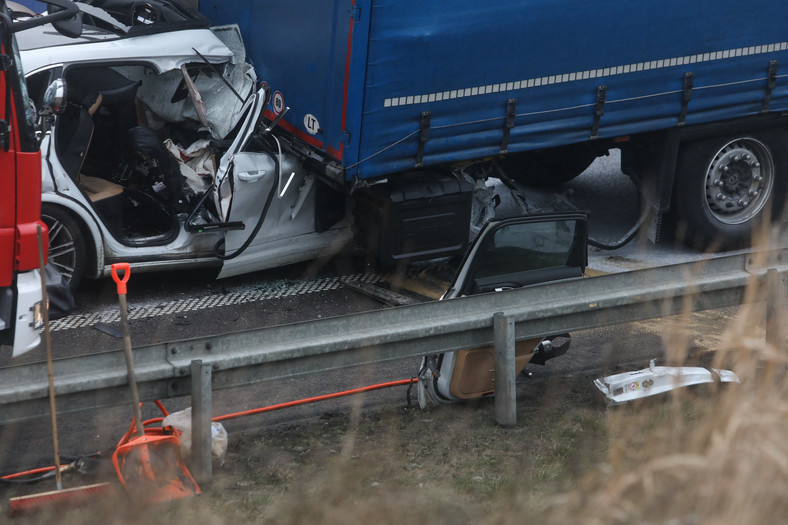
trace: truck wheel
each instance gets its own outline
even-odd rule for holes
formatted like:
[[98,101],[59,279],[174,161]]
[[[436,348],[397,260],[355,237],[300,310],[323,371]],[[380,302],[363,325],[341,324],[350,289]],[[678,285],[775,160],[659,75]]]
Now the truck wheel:
[[62,274],[64,281],[68,283],[72,291],[76,289],[80,283],[84,274],[86,255],[84,240],[80,227],[68,212],[58,206],[42,203],[42,220],[47,225],[49,232],[48,255],[48,261]]
[[743,135],[703,140],[683,145],[679,156],[676,177],[675,212],[681,228],[684,243],[695,248],[707,248],[713,243],[723,249],[739,248],[750,244],[755,225],[770,212],[773,218],[779,213],[788,175],[788,134],[781,130],[768,130]]

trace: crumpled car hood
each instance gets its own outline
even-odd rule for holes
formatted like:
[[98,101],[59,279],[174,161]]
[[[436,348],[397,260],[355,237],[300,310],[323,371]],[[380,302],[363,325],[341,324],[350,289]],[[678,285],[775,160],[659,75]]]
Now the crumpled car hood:
[[[224,139],[243,115],[241,111],[244,101],[253,92],[256,82],[256,76],[253,67],[245,62],[245,51],[238,26],[224,26],[213,29],[214,35],[226,45],[226,49],[231,50],[233,60],[215,65],[222,74],[210,77],[202,75],[193,80],[194,87],[202,101],[212,136],[217,139]],[[151,108],[157,108],[160,117],[171,122],[187,119],[197,121],[202,120],[190,97],[174,104],[167,98],[182,81],[185,76],[180,68],[188,61],[181,61],[181,63],[173,62],[178,67],[161,75],[158,84],[147,89],[144,83],[138,92],[138,97]],[[188,62],[193,63],[204,63],[199,55],[193,54]]]

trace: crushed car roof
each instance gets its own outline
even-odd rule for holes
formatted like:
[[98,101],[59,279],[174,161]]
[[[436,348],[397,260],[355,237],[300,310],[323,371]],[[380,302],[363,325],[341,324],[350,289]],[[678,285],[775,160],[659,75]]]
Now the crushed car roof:
[[[81,36],[74,38],[66,37],[49,25],[41,26],[19,34],[17,38],[20,50],[24,52],[24,64],[27,72],[61,63],[77,63],[98,62],[108,60],[154,62],[163,70],[178,67],[183,63],[199,56],[195,50],[212,62],[223,62],[232,57],[232,52],[209,30],[209,22],[203,15],[166,0],[142,3],[125,0],[82,0],[76,4],[82,12],[83,28]],[[144,5],[153,10],[133,18],[137,5]]]
[[220,63],[233,59],[233,52],[209,29],[194,29],[130,37],[120,42],[115,39],[102,39],[106,33],[85,31],[80,39],[67,39],[58,34],[51,26],[44,26],[38,31],[29,31],[19,34],[18,43],[22,54],[25,71],[31,73],[41,68],[50,67],[57,64],[113,62],[134,62],[155,64],[160,71],[178,68],[182,63],[202,61],[201,55],[211,62]]
[[[114,33],[119,37],[132,36],[193,28],[204,28],[210,25],[209,20],[202,14],[181,3],[168,0],[149,0],[143,3],[136,0],[73,0],[81,14],[80,18],[83,25],[104,29]],[[18,18],[35,16],[35,12],[28,6],[11,2],[9,6],[13,15]]]

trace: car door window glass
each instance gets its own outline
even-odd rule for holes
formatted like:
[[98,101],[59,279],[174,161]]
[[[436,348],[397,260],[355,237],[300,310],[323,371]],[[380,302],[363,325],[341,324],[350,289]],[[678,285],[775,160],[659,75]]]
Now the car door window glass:
[[585,262],[578,248],[583,246],[583,230],[576,219],[534,222],[509,223],[495,230],[486,238],[475,255],[475,267],[473,271],[472,288],[465,293],[479,293],[504,288],[512,288],[554,280],[581,276]]
[[524,223],[507,225],[495,231],[479,252],[476,277],[481,278],[565,265],[569,264],[576,236],[576,222],[571,220],[537,223]]

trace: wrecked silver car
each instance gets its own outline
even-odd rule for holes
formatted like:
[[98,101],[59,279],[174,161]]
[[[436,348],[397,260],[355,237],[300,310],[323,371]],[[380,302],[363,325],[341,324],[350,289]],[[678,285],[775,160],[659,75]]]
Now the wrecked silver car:
[[[223,277],[314,258],[326,252],[349,229],[347,224],[316,225],[314,209],[316,205],[314,178],[298,159],[286,154],[271,132],[274,123],[263,123],[263,110],[271,92],[264,83],[258,89],[255,71],[248,62],[237,26],[209,27],[206,18],[166,2],[151,3],[157,10],[119,16],[128,2],[116,0],[78,3],[82,12],[82,36],[68,40],[48,26],[27,33],[19,40],[32,99],[40,112],[44,92],[54,79],[63,78],[67,103],[56,116],[46,117],[41,145],[43,164],[42,217],[50,229],[49,258],[74,289],[83,277],[105,277],[114,262],[129,262],[137,271],[172,268],[215,267]],[[276,228],[262,228],[262,222],[276,224]]]

